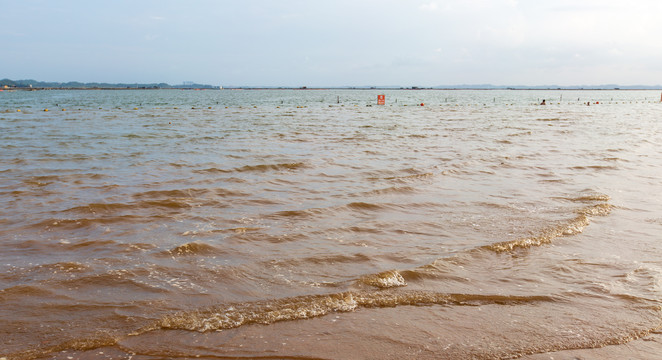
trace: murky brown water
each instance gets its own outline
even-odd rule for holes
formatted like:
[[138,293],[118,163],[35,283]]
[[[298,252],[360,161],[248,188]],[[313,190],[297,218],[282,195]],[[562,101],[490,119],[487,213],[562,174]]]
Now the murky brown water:
[[[646,338],[661,327],[662,273],[662,110],[657,91],[388,91],[386,106],[376,106],[376,91],[273,91],[65,91],[0,93],[0,357],[11,359],[131,358],[136,359],[186,358],[413,359],[518,358],[565,350],[598,348]],[[551,105],[537,105],[545,97]]]

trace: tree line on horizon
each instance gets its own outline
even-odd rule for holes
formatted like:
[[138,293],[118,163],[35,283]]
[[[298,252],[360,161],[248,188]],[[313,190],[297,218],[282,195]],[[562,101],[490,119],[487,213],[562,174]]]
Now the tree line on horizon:
[[27,80],[13,80],[5,78],[5,79],[0,80],[0,87],[6,86],[16,88],[92,88],[90,89],[97,88],[140,89],[159,89],[180,88],[203,89],[208,89],[215,88],[214,86],[205,84],[188,83],[181,85],[172,85],[165,83],[135,83],[131,84],[123,83],[97,83],[99,82],[86,83],[73,81],[69,82],[46,82],[29,79]]

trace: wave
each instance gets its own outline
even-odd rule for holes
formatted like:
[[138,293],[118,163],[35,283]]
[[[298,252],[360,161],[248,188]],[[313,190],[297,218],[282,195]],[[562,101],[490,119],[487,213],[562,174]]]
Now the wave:
[[[587,205],[574,211],[576,215],[568,220],[558,222],[540,230],[531,236],[493,243],[474,248],[467,249],[462,253],[472,258],[486,251],[497,254],[546,245],[558,237],[575,235],[581,233],[590,223],[592,217],[609,215],[614,206],[606,202],[610,199],[607,195],[596,193],[591,193],[575,197],[561,198],[572,202],[587,203]],[[376,274],[365,275],[356,281],[359,285],[367,285],[382,289],[393,287],[407,286],[407,280],[416,281],[423,278],[434,277],[444,272],[438,268],[439,263],[452,262],[456,260],[458,255],[448,258],[440,258],[431,263],[413,269],[403,270],[392,270]],[[504,207],[504,205],[486,203],[487,206],[496,207]]]
[[[295,297],[252,302],[221,304],[203,308],[182,311],[165,315],[128,335],[135,336],[158,330],[181,330],[203,332],[230,329],[253,324],[272,324],[277,322],[300,320],[324,316],[336,312],[350,312],[366,308],[388,308],[400,306],[428,306],[432,305],[453,306],[501,305],[505,306],[564,301],[562,297],[539,295],[524,296],[462,293],[445,293],[423,290],[406,290],[406,286],[423,278],[443,276],[445,272],[440,263],[452,264],[457,258],[440,258],[431,264],[408,270],[392,270],[361,276],[350,284],[352,290],[336,293],[316,295],[304,295]],[[575,216],[565,221],[559,221],[529,237],[491,244],[467,250],[464,255],[472,259],[494,253],[510,252],[551,243],[557,237],[579,234],[590,224],[591,217],[609,215],[613,207],[608,203],[609,197],[603,194],[587,193],[579,196],[558,198],[580,205],[574,212]],[[150,291],[164,291],[126,278],[139,275],[140,269],[118,274],[113,273],[87,276],[73,281],[78,286],[105,284],[103,286],[137,286]],[[163,253],[173,256],[190,256],[214,254],[222,250],[211,245],[196,241],[177,246]],[[94,348],[116,343],[118,338],[107,337],[100,340],[92,338],[59,344],[57,349],[66,349],[75,347]],[[78,271],[76,264],[61,263],[51,266]],[[351,203],[340,207],[364,209],[366,203]],[[298,216],[304,214],[311,215],[310,210],[294,214]],[[331,261],[343,261],[334,257]],[[313,209],[312,212],[325,210]],[[65,283],[68,287],[74,283]]]
[[560,118],[540,118],[536,120],[541,121],[545,121],[543,122],[552,121],[559,121],[563,119]]
[[192,206],[189,202],[183,199],[163,199],[161,200],[154,200],[142,201],[131,203],[93,203],[75,207],[65,210],[66,212],[89,213],[93,214],[100,213],[110,213],[129,210],[140,210],[153,208],[174,209],[182,209],[191,208]]
[[56,228],[62,230],[74,230],[90,228],[98,226],[104,226],[121,223],[127,223],[132,224],[139,223],[143,223],[157,219],[165,218],[167,216],[159,214],[150,216],[128,215],[107,216],[99,217],[71,218],[57,218],[44,220],[31,226],[31,227],[51,229]]
[[[5,355],[10,359],[23,360],[39,358],[71,350],[84,352],[102,348],[121,345],[126,339],[161,330],[178,330],[193,331],[202,333],[232,329],[247,325],[257,324],[268,325],[278,322],[300,320],[318,317],[331,313],[349,312],[364,308],[390,308],[398,306],[481,306],[485,305],[504,306],[530,305],[544,303],[555,303],[559,300],[551,296],[538,295],[528,296],[485,295],[454,293],[449,294],[419,291],[413,292],[381,292],[376,294],[349,292],[325,295],[299,297],[260,302],[214,306],[196,310],[184,311],[162,317],[153,323],[125,335],[121,334],[117,331],[100,331],[88,337],[65,340],[58,344]],[[522,356],[568,350],[600,348],[609,345],[619,345],[643,338],[651,334],[659,334],[662,325],[658,324],[645,328],[626,330],[605,336],[583,337],[570,342],[546,341],[502,352],[497,357],[495,353],[485,353],[479,358],[517,358]]]
[[358,253],[353,254],[332,254],[324,256],[313,256],[301,258],[294,258],[275,261],[270,261],[271,266],[272,265],[294,267],[304,264],[322,265],[331,264],[350,264],[367,263],[371,261],[370,257],[364,254]]
[[96,240],[85,240],[73,242],[67,240],[61,241],[58,243],[60,251],[67,252],[72,252],[80,254],[86,252],[94,253],[99,251],[108,252],[114,252],[126,254],[139,253],[155,249],[158,245],[147,243],[124,243],[111,240],[106,240],[98,239]]
[[39,176],[37,177],[33,177],[29,179],[25,179],[23,182],[26,186],[35,187],[44,187],[54,183],[57,182],[58,176]]
[[293,163],[262,164],[254,165],[247,165],[231,169],[222,169],[214,167],[204,169],[194,170],[192,172],[199,173],[232,173],[255,172],[280,171],[290,171],[302,169],[307,167],[306,163],[300,162],[295,162]]
[[116,346],[122,337],[118,335],[114,335],[106,332],[99,332],[99,333],[88,338],[71,339],[58,344],[57,345],[34,349],[13,354],[8,354],[8,358],[0,358],[1,359],[23,360],[41,358],[54,354],[69,350],[80,351],[87,351],[105,347]]
[[270,215],[270,217],[281,218],[298,218],[303,219],[311,217],[320,214],[325,211],[325,209],[311,208],[313,209],[295,210],[287,210],[279,211]]
[[176,256],[185,256],[208,255],[212,255],[220,252],[221,250],[211,245],[204,243],[196,241],[196,242],[185,243],[167,251],[167,255]]
[[135,201],[104,203],[91,203],[73,207],[57,212],[57,216],[68,213],[74,216],[65,216],[44,220],[36,224],[37,227],[58,227],[64,229],[78,229],[98,225],[106,225],[118,223],[130,223],[143,222],[147,220],[167,217],[169,213],[185,212],[199,206],[221,208],[229,205],[220,198],[245,196],[244,193],[221,189],[208,190],[200,189],[175,189],[143,192],[132,195]]
[[39,286],[21,284],[19,285],[8,287],[4,289],[0,289],[0,300],[4,301],[8,301],[10,297],[15,297],[21,299],[27,297],[41,297],[45,298],[54,295],[51,291]]
[[293,163],[287,163],[271,164],[249,165],[234,169],[235,171],[240,172],[258,172],[275,171],[279,171],[288,170],[288,171],[301,169],[306,167],[306,164],[302,162],[297,162]]
[[379,189],[368,191],[361,194],[363,196],[375,196],[379,195],[398,194],[403,194],[412,193],[416,191],[414,187],[408,186],[393,186],[390,187]]
[[96,218],[60,219],[53,219],[45,220],[37,224],[37,226],[46,228],[57,227],[61,229],[70,230],[80,229],[100,225],[106,225],[125,222],[131,223],[134,222],[140,222],[144,220],[145,217],[129,215],[122,215],[124,216],[119,216]]
[[43,269],[50,272],[62,272],[66,273],[77,272],[83,272],[89,270],[90,266],[77,262],[57,262],[59,263],[41,265],[37,268]]
[[230,173],[233,171],[229,170],[221,169],[213,167],[209,168],[203,169],[193,170],[191,172],[204,174],[211,173]]
[[612,205],[605,203],[602,203],[577,210],[578,215],[569,220],[547,228],[542,230],[538,234],[531,236],[513,240],[495,243],[483,246],[481,249],[487,250],[499,253],[512,251],[516,249],[524,249],[536,246],[539,246],[551,243],[553,239],[563,236],[573,235],[581,233],[590,223],[590,218],[594,216],[607,216],[611,211]]
[[51,283],[56,286],[83,288],[90,287],[95,289],[99,287],[132,289],[152,293],[164,293],[168,292],[157,284],[149,284],[139,279],[141,275],[146,276],[150,275],[148,269],[136,268],[132,269],[112,270],[105,273],[92,274],[75,278],[65,278]]
[[441,305],[474,306],[491,304],[496,305],[505,305],[528,304],[540,302],[555,302],[555,298],[548,296],[518,296],[496,295],[460,294],[451,294],[428,291],[398,291],[362,292],[350,291],[325,295],[314,295],[250,303],[241,303],[211,307],[197,310],[180,312],[164,316],[153,324],[138,330],[130,335],[138,335],[151,331],[163,329],[168,330],[183,330],[204,332],[236,328],[242,326],[252,324],[272,324],[278,322],[313,318],[323,316],[335,312],[350,312],[362,308],[387,308],[399,306],[418,306]]
[[364,284],[380,288],[385,288],[400,287],[408,285],[407,284],[404,278],[398,271],[394,270],[389,270],[381,273],[369,275],[363,277],[358,281]]
[[607,170],[619,170],[618,166],[610,165],[588,165],[586,166],[577,166],[569,167],[569,169],[574,170],[589,170],[593,171],[598,170],[598,171]]
[[606,157],[601,160],[605,161],[622,162],[630,162],[629,160],[617,157]]
[[591,193],[587,194],[575,197],[569,197],[561,198],[567,200],[574,202],[582,202],[584,203],[589,202],[593,202],[597,201],[602,202],[606,202],[610,200],[610,198],[608,195],[597,193]]
[[372,211],[377,210],[384,208],[384,205],[371,203],[363,202],[353,202],[346,205],[349,208],[355,210],[368,210]]
[[387,177],[383,179],[386,180],[397,181],[404,182],[408,182],[414,180],[418,180],[430,178],[434,176],[434,173],[428,172],[424,173],[418,173],[410,175],[399,176]]
[[197,198],[209,195],[212,192],[208,189],[191,188],[187,189],[182,189],[160,190],[155,190],[137,193],[132,196],[137,199],[141,199],[145,198],[150,199],[157,199],[188,198]]
[[351,202],[344,205],[340,205],[326,208],[313,208],[298,210],[287,210],[279,211],[269,215],[267,217],[278,218],[285,218],[306,219],[328,213],[334,213],[340,211],[347,211],[347,210],[360,212],[369,211],[377,211],[387,209],[390,204],[381,204],[356,201],[358,202]]

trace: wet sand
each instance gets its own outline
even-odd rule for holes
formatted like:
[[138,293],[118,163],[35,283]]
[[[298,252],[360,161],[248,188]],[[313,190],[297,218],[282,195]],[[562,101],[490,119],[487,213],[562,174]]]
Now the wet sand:
[[591,349],[566,350],[562,351],[531,355],[522,357],[523,360],[563,360],[567,359],[580,360],[595,360],[618,359],[643,360],[662,359],[662,332],[658,331],[647,336],[624,344],[614,345]]

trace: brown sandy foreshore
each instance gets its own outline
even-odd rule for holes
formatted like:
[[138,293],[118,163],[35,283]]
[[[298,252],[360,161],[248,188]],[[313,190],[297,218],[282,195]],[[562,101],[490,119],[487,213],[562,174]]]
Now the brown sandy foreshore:
[[530,360],[564,360],[568,359],[577,360],[607,360],[612,359],[645,360],[662,359],[662,330],[658,330],[642,338],[620,345],[611,345],[599,348],[587,349],[566,350],[525,356],[519,359]]

